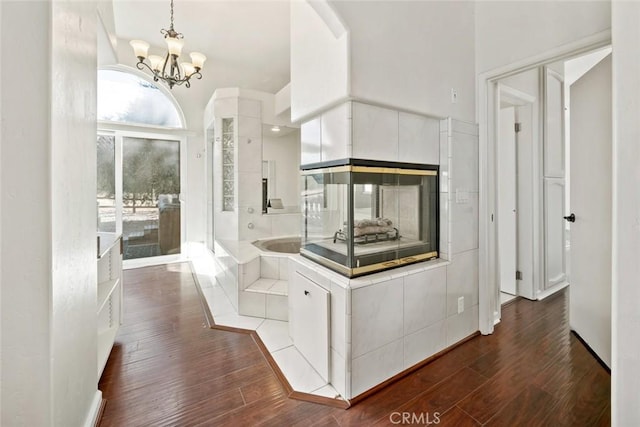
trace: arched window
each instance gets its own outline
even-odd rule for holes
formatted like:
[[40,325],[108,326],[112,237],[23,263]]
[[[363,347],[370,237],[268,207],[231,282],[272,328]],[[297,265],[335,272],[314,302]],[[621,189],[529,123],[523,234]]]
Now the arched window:
[[110,69],[98,70],[98,97],[97,115],[98,120],[131,124],[137,124],[171,128],[185,128],[183,116],[172,99],[154,84],[132,73]]

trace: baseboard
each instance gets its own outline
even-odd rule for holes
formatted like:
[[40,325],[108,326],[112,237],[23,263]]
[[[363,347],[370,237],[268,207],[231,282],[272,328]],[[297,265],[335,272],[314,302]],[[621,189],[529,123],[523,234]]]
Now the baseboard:
[[542,300],[569,286],[569,282],[565,282],[563,283],[555,286],[549,289],[547,289],[543,291],[539,291],[537,295],[537,300]]
[[578,340],[589,352],[607,372],[609,374],[611,374],[611,370],[610,368],[600,357],[591,347],[575,330],[571,329],[571,332]]
[[102,392],[97,389],[93,399],[84,424],[85,427],[96,427],[99,423],[103,408]]

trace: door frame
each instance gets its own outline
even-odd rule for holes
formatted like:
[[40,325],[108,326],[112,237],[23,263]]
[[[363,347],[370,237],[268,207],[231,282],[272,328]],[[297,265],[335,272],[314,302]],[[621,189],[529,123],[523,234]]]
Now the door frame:
[[499,257],[497,251],[497,228],[494,220],[497,209],[496,152],[497,119],[495,113],[499,100],[498,80],[551,63],[580,55],[593,50],[611,45],[611,31],[607,30],[528,58],[478,74],[477,91],[479,135],[479,298],[479,329],[482,334],[491,334],[499,318],[500,309],[499,288],[497,277]]
[[115,126],[107,126],[98,128],[97,135],[113,135],[115,139],[115,169],[116,229],[116,233],[122,233],[122,205],[123,191],[122,186],[123,182],[122,171],[123,140],[125,137],[168,140],[179,142],[180,168],[180,192],[179,199],[181,207],[180,218],[180,254],[168,255],[163,255],[152,257],[123,260],[123,269],[128,269],[180,261],[187,257],[186,232],[187,204],[187,138],[184,132],[165,132],[161,130],[141,130],[119,129]]

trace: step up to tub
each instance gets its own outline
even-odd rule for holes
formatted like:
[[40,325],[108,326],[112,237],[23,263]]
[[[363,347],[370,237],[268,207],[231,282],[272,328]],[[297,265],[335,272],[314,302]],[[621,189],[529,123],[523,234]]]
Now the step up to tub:
[[260,278],[252,283],[239,294],[238,309],[239,314],[244,315],[269,319],[287,321],[288,319],[288,281],[264,278]]
[[271,279],[267,278],[260,278],[248,286],[244,291],[251,292],[262,293],[267,294],[288,296],[288,282],[284,280]]

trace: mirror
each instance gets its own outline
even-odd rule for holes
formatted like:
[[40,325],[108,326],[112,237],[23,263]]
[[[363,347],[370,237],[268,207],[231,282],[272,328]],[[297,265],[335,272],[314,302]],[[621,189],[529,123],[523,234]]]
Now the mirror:
[[290,127],[263,124],[262,157],[262,208],[263,214],[271,214],[294,213],[300,211],[299,201],[300,191],[300,129]]

